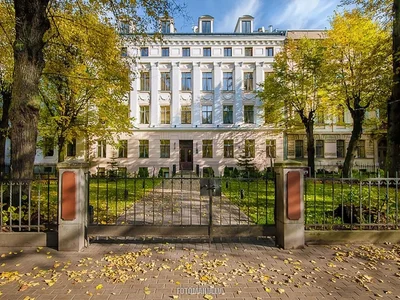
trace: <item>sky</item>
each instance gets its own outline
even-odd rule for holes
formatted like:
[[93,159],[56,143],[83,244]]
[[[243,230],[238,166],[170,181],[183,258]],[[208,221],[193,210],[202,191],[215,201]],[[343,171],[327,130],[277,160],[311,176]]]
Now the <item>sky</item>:
[[238,18],[243,15],[250,15],[254,17],[254,25],[255,29],[262,27],[268,28],[270,24],[275,29],[322,29],[329,28],[329,18],[333,15],[335,10],[341,10],[337,7],[341,0],[179,0],[186,4],[187,17],[175,16],[175,26],[178,32],[192,32],[192,26],[197,24],[199,15],[210,15],[214,17],[214,32],[233,32]]

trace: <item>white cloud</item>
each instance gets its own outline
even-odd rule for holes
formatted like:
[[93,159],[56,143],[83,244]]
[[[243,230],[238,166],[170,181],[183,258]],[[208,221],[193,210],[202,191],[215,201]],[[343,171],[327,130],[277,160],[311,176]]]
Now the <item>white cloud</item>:
[[221,22],[216,21],[216,25],[215,23],[216,28],[215,32],[233,32],[238,17],[245,15],[252,15],[255,19],[260,11],[262,5],[261,0],[237,0],[233,2],[230,1],[228,2],[230,3],[234,2],[232,7],[231,5],[231,9],[226,10],[222,18]]
[[327,23],[327,17],[332,14],[333,8],[338,4],[338,0],[333,1],[311,0],[290,0],[282,14],[276,15],[272,22],[281,28],[290,29],[318,28]]

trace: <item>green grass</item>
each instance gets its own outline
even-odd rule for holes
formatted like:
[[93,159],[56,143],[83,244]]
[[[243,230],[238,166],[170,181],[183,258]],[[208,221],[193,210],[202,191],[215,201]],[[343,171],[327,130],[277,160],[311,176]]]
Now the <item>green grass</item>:
[[137,201],[152,191],[154,187],[160,184],[162,179],[158,178],[148,178],[144,179],[138,178],[120,178],[113,180],[102,178],[90,178],[89,201],[89,205],[93,206],[93,222],[99,224],[115,224],[118,218]]

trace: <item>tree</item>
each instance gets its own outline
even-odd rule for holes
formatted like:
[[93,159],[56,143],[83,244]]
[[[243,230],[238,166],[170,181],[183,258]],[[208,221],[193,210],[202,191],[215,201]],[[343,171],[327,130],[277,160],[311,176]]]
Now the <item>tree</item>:
[[376,109],[382,101],[386,101],[390,94],[390,56],[389,37],[386,31],[380,27],[367,16],[363,15],[357,10],[336,14],[331,23],[332,29],[328,31],[325,42],[327,50],[326,60],[331,74],[330,94],[334,102],[341,104],[349,110],[353,121],[353,127],[343,167],[343,177],[350,177],[358,141],[361,136],[367,111]]
[[274,73],[267,77],[258,96],[263,100],[268,123],[279,121],[282,116],[282,110],[286,111],[285,119],[287,127],[291,127],[294,121],[300,121],[305,128],[307,139],[307,147],[308,165],[313,173],[315,169],[314,128],[315,117],[317,110],[323,110],[326,102],[326,94],[324,91],[325,82],[324,61],[324,50],[321,40],[312,40],[305,38],[297,40],[288,40],[281,51],[275,57],[275,61],[273,65]]
[[0,32],[3,34],[0,34],[0,100],[2,104],[1,107],[0,132],[0,174],[5,173],[5,165],[6,141],[9,134],[9,109],[11,101],[12,81],[13,59],[13,42],[15,38],[14,28],[15,26],[13,15],[12,7],[4,3],[0,3]]
[[42,103],[39,126],[41,137],[55,138],[58,150],[58,161],[62,161],[64,157],[64,145],[79,136],[84,137],[88,146],[94,137],[104,140],[113,141],[113,136],[130,132],[131,128],[128,103],[126,97],[130,89],[129,66],[125,58],[121,56],[119,36],[111,26],[103,22],[85,6],[81,4],[79,12],[71,7],[64,7],[55,20],[50,33],[59,36],[48,43],[45,52],[46,64],[41,81],[40,90]]
[[70,6],[78,11],[84,3],[88,5],[92,13],[96,15],[105,22],[111,23],[113,18],[128,20],[134,25],[135,33],[133,37],[138,39],[142,38],[150,27],[157,28],[159,19],[167,17],[177,6],[174,0],[151,0],[121,1],[99,0],[90,1],[72,0],[57,1],[41,0],[14,0],[12,4],[15,12],[15,39],[13,43],[14,64],[13,69],[13,84],[10,111],[10,116],[11,130],[10,128],[12,179],[32,178],[34,161],[35,156],[40,105],[39,83],[45,64],[43,50],[47,42],[54,37],[47,33],[57,17],[56,13],[65,6]]
[[371,1],[363,0],[344,0],[341,2],[345,5],[354,4],[363,13],[371,15],[375,18],[380,21],[384,28],[391,30],[392,42],[392,93],[387,102],[388,126],[387,132],[388,142],[388,147],[386,163],[386,169],[392,177],[396,176],[397,172],[400,172],[400,118],[397,117],[400,115],[400,59],[399,55],[400,51],[400,0],[375,0]]

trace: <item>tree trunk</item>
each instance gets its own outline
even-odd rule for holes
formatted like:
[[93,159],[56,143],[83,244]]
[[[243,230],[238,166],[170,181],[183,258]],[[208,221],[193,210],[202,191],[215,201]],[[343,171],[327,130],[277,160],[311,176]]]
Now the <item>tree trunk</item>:
[[62,135],[60,136],[59,137],[57,142],[58,154],[58,162],[62,162],[64,161],[65,153],[64,154],[65,146],[65,139]]
[[305,126],[307,139],[307,158],[308,166],[310,169],[310,176],[313,176],[315,172],[315,155],[314,134],[314,111],[310,111],[308,117],[307,117],[302,113],[304,112],[300,112],[300,116],[303,124]]
[[392,46],[393,64],[393,79],[392,96],[388,102],[388,144],[386,164],[386,168],[389,173],[389,176],[394,177],[400,170],[400,93],[400,22],[400,13],[399,8],[400,4],[400,0],[393,0],[393,29],[392,36],[393,42]]
[[11,101],[11,90],[3,90],[1,94],[2,96],[2,107],[3,105],[2,117],[0,123],[0,177],[3,177],[6,171],[6,162],[5,164],[6,156],[6,148],[5,148],[8,135],[9,123],[9,109]]
[[353,121],[353,127],[351,136],[347,150],[345,159],[343,167],[343,172],[342,176],[345,178],[350,178],[352,174],[351,173],[354,162],[355,154],[357,147],[358,140],[360,139],[362,133],[362,129],[363,123],[365,116],[365,109],[359,105],[360,101],[359,99],[354,100],[355,106],[354,104],[355,109],[350,109]]
[[14,0],[16,24],[16,39],[14,45],[14,70],[12,96],[12,102],[10,108],[10,114],[11,128],[10,132],[11,144],[11,163],[12,171],[11,175],[13,179],[31,179],[33,175],[34,161],[36,153],[36,146],[40,99],[39,96],[39,80],[44,67],[43,48],[45,44],[43,38],[50,25],[46,12],[49,0]]

